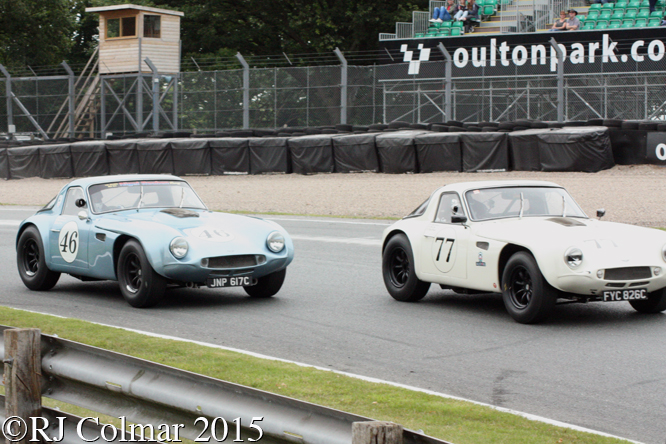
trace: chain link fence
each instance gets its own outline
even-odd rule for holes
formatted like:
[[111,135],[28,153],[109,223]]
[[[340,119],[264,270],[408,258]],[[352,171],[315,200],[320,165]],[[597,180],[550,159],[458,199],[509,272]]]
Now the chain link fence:
[[[567,62],[564,72],[558,75],[552,49],[543,45],[544,50],[531,55],[519,49],[510,54],[492,56],[485,48],[455,48],[450,60],[420,61],[416,74],[407,74],[407,63],[396,57],[395,63],[369,66],[325,66],[249,68],[249,84],[244,83],[244,69],[186,72],[180,73],[174,88],[171,76],[159,76],[157,90],[160,105],[158,130],[206,133],[245,128],[317,127],[341,124],[364,125],[402,121],[413,123],[437,123],[453,120],[472,122],[527,119],[558,121],[558,103],[563,107],[563,121],[596,119],[661,120],[666,116],[666,60],[662,54],[655,54],[650,72],[641,72],[639,63],[612,64],[603,62],[600,55],[585,56],[593,72],[584,72],[578,65]],[[104,98],[98,88],[93,99],[100,103],[89,126],[76,128],[77,137],[120,135],[153,130],[153,104],[152,77],[127,74],[104,77]],[[8,116],[7,79],[0,79],[0,128],[5,131],[12,122],[17,133],[32,133],[38,136],[42,130],[51,138],[66,116],[68,105],[68,76],[44,78],[11,78],[12,116]],[[447,79],[447,62],[454,68]],[[446,116],[447,105],[451,112]],[[513,63],[505,62],[513,57]]]

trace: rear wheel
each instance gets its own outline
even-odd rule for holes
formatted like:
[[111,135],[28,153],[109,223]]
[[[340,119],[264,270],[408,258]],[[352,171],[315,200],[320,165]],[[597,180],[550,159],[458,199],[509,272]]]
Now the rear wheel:
[[508,312],[515,321],[526,324],[539,322],[549,315],[555,304],[557,297],[557,292],[544,278],[533,256],[526,252],[522,251],[514,254],[507,263],[502,276],[503,301]]
[[415,302],[423,298],[427,293],[430,287],[430,283],[419,280],[415,272],[413,253],[409,240],[404,234],[398,234],[391,238],[387,244],[383,254],[382,267],[384,283],[388,291],[393,298],[399,301],[408,302]]
[[162,298],[166,288],[166,279],[154,271],[148,260],[146,255],[141,245],[136,240],[130,240],[123,247],[119,256],[117,268],[117,275],[121,293],[127,302],[132,306],[138,308],[145,308],[155,306]]
[[261,278],[259,278],[257,284],[252,286],[245,286],[244,289],[250,297],[259,298],[266,298],[271,297],[278,293],[282,286],[286,276],[286,267],[285,269],[275,272]]
[[45,254],[41,236],[38,230],[35,226],[29,226],[22,233],[17,244],[17,265],[20,277],[27,288],[37,291],[45,291],[53,288],[59,279],[60,273],[52,271],[46,267]]
[[666,289],[662,289],[648,294],[648,299],[644,300],[630,300],[629,302],[633,308],[637,311],[641,313],[646,313],[650,314],[662,312],[666,310]]

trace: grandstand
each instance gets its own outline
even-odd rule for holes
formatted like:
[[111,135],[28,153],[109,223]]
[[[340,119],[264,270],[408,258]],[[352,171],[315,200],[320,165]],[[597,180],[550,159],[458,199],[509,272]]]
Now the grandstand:
[[[621,0],[614,3],[590,3],[586,0],[478,0],[481,21],[477,23],[473,30],[473,35],[540,32],[548,31],[552,25],[553,20],[561,10],[575,9],[581,22],[581,30],[597,30],[658,27],[665,14],[666,0],[658,0],[656,11],[649,13],[649,0]],[[429,11],[413,11],[412,22],[397,22],[395,33],[379,33],[379,40],[424,39],[455,37],[465,35],[461,22],[450,21],[441,23],[429,22],[435,7],[445,6],[446,2],[430,0]]]

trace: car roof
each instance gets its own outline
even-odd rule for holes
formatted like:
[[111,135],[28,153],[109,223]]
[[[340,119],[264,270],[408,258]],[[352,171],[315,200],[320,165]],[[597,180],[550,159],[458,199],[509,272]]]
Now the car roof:
[[462,182],[450,184],[439,188],[436,192],[443,191],[455,191],[461,193],[461,194],[469,190],[480,189],[504,187],[549,187],[562,188],[561,186],[553,182],[529,180],[495,180],[491,181],[482,181]]
[[69,183],[68,186],[79,186],[86,187],[97,184],[106,183],[136,181],[162,181],[166,180],[183,181],[185,180],[174,175],[160,174],[124,174],[120,175],[99,176],[76,179]]

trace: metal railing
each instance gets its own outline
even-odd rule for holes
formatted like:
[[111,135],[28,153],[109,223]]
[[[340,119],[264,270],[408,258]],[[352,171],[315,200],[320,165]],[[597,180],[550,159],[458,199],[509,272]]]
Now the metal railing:
[[[123,416],[129,422],[145,425],[175,424],[184,425],[179,431],[182,436],[191,439],[201,436],[223,436],[225,426],[230,437],[238,433],[255,439],[262,434],[262,442],[322,444],[352,444],[352,423],[373,421],[368,418],[220,380],[52,336],[41,335],[41,371],[43,396],[119,418]],[[444,444],[444,441],[405,429],[403,433],[404,444]],[[0,353],[7,364],[17,365],[15,357],[7,354],[7,346],[3,341]],[[16,330],[6,326],[0,326],[1,331]]]

